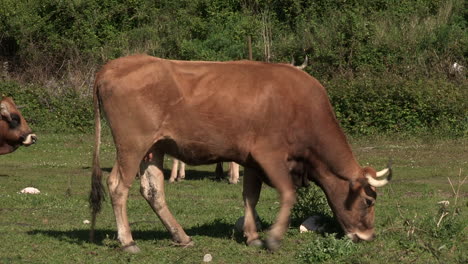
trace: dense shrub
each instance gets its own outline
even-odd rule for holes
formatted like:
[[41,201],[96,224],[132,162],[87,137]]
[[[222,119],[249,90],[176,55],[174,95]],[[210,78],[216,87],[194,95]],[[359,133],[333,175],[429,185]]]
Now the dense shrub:
[[[466,48],[468,44],[463,0],[434,1],[430,0],[377,1],[321,0],[308,1],[296,0],[225,1],[187,0],[166,1],[83,0],[77,1],[43,0],[22,1],[2,0],[0,14],[0,57],[17,63],[18,70],[42,68],[50,74],[63,75],[62,71],[68,70],[63,63],[70,61],[86,68],[89,63],[96,64],[130,53],[141,52],[168,58],[222,60],[247,58],[246,36],[252,36],[255,60],[289,61],[291,57],[308,55],[312,66],[310,70],[321,79],[333,76],[337,73],[360,74],[372,72],[385,72],[431,76],[435,73],[446,74],[451,64],[457,62],[466,65]],[[267,46],[271,51],[265,53]]]
[[[307,54],[310,66],[305,70],[326,84],[339,120],[347,132],[358,135],[386,132],[427,132],[440,131],[444,134],[459,136],[467,133],[467,93],[466,68],[456,73],[450,68],[455,62],[466,67],[468,40],[465,2],[461,0],[405,0],[397,1],[375,0],[286,0],[231,1],[219,0],[165,0],[161,1],[127,0],[34,0],[28,1],[0,0],[0,78],[7,81],[0,89],[32,105],[31,120],[34,125],[50,130],[89,130],[90,92],[95,72],[107,60],[133,53],[145,53],[166,58],[193,60],[230,60],[248,58],[246,38],[251,37],[254,60],[266,60],[274,62],[288,62],[293,57],[300,62]],[[12,84],[12,80],[22,84]]]
[[28,122],[32,129],[36,130],[38,129],[53,132],[90,132],[94,123],[92,103],[89,97],[82,97],[71,89],[66,90],[52,95],[48,90],[42,87],[30,85],[28,86],[20,86],[19,84],[11,82],[0,82],[0,94],[14,97],[15,103],[22,106],[21,112]]
[[362,135],[379,133],[398,132],[421,133],[438,131],[443,134],[455,136],[466,136],[468,129],[468,120],[467,116],[468,106],[468,95],[467,90],[468,86],[449,82],[442,80],[425,80],[385,79],[381,78],[377,79],[366,78],[349,80],[334,80],[327,83],[329,94],[337,116],[343,128],[348,132],[355,135]]
[[[341,79],[329,81],[325,83],[338,120],[347,134],[356,135],[367,135],[381,133],[437,133],[441,135],[453,137],[460,136],[468,136],[468,120],[467,116],[468,106],[468,87],[461,85],[441,80],[422,80],[418,81],[371,79],[361,79],[345,80]],[[29,120],[33,127],[53,131],[91,131],[93,123],[92,100],[90,94],[83,95],[72,88],[52,91],[38,85],[23,85],[13,82],[0,82],[0,93],[13,96],[17,104],[26,106],[22,111]]]
[[302,221],[309,217],[313,215],[319,215],[331,217],[332,213],[326,199],[325,195],[321,189],[317,186],[315,184],[311,184],[308,188],[301,188],[297,190],[297,201],[293,208],[291,212],[292,218],[296,221]]

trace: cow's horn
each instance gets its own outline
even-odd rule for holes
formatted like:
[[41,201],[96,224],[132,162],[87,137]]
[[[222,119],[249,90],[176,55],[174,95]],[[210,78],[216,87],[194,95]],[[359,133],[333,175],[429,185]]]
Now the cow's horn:
[[390,169],[388,168],[386,168],[382,170],[377,172],[376,175],[376,177],[380,177],[385,176],[389,173]]
[[294,63],[295,65],[295,60],[293,56],[292,59],[290,63],[291,66],[295,66]]
[[300,66],[294,66],[297,68],[301,70],[302,70],[307,67],[308,63],[308,56],[306,55],[305,59],[302,65]]
[[12,120],[10,114],[6,105],[2,103],[0,105],[0,115],[6,118],[9,123]]
[[379,177],[384,177],[383,179],[379,180],[376,179],[371,176],[372,175],[367,174],[366,177],[370,185],[377,188],[380,187],[384,186],[390,182],[392,175],[391,163],[388,164],[390,165],[386,168],[376,173],[376,176]]

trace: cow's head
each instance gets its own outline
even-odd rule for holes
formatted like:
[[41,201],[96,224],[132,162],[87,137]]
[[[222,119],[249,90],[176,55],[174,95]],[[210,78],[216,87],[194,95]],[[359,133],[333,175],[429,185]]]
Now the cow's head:
[[0,122],[0,155],[10,153],[16,150],[20,145],[29,146],[34,144],[37,138],[35,134],[33,134],[26,121],[21,114],[14,102],[12,98],[8,97],[4,97],[0,102],[0,113],[1,117]]
[[349,238],[356,242],[362,240],[369,241],[373,240],[375,236],[374,229],[374,217],[375,215],[374,206],[377,196],[376,188],[386,185],[391,180],[392,171],[389,163],[389,167],[381,171],[377,172],[372,168],[368,167],[363,168],[358,178],[352,181],[348,181],[337,177],[328,177],[325,182],[321,182],[322,187],[326,193],[328,201],[334,213],[345,233]]

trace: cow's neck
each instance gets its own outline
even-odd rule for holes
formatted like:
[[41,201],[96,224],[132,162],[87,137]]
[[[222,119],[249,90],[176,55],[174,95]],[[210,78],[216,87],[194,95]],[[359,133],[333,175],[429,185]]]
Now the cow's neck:
[[350,181],[356,180],[359,176],[361,168],[354,156],[350,146],[344,134],[338,126],[336,125],[335,129],[330,130],[315,138],[315,140],[309,148],[309,152],[308,159],[312,167],[317,168],[323,168],[328,170],[336,176],[342,179]]

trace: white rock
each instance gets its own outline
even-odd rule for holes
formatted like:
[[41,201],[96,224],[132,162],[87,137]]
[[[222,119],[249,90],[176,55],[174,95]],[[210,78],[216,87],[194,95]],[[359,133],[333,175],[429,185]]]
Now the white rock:
[[211,254],[205,254],[203,258],[203,261],[206,262],[211,262],[212,260],[213,259]]
[[447,208],[450,204],[450,202],[446,200],[444,201],[440,201],[436,204],[440,204],[442,208]]
[[23,189],[19,192],[21,193],[26,194],[39,194],[40,192],[37,188],[31,187],[27,187]]
[[450,71],[453,73],[462,73],[463,69],[464,71],[464,66],[461,65],[456,62],[452,64]]
[[323,224],[320,224],[320,221],[321,217],[317,215],[315,215],[308,218],[303,222],[299,228],[300,232],[301,233],[311,231],[323,232],[324,228]]
[[89,220],[85,220],[84,219],[83,224],[90,224],[90,221]]

